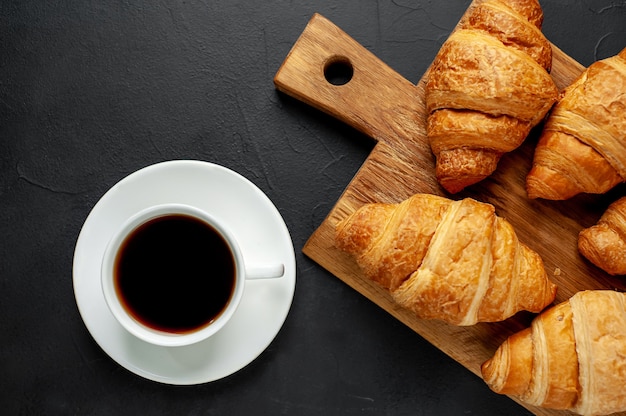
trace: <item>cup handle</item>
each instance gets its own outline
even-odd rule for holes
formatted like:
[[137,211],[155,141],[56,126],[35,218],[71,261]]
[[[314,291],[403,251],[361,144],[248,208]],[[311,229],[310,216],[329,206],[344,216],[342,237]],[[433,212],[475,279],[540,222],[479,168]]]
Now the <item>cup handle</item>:
[[246,267],[246,280],[253,280],[273,278],[281,278],[284,274],[284,264],[272,264],[268,265],[258,265]]

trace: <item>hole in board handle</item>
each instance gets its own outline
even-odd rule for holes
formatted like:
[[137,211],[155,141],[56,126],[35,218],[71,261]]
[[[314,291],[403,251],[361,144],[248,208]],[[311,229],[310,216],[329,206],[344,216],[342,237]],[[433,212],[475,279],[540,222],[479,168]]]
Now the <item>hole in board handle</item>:
[[335,56],[327,61],[324,68],[324,75],[326,80],[333,85],[339,86],[347,84],[352,78],[354,72],[352,64],[348,58],[340,56]]

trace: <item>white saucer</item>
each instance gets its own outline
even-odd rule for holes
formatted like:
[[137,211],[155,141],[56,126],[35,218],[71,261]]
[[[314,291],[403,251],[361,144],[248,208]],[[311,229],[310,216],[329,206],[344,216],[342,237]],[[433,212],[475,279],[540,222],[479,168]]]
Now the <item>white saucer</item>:
[[[286,318],[294,295],[296,268],[294,250],[288,230],[279,212],[263,192],[244,177],[224,167],[202,161],[169,161],[146,167],[126,177],[110,189],[97,203],[87,218],[79,235],[74,253],[73,276],[74,290],[78,308],[88,330],[103,350],[122,366],[138,375],[157,382],[180,385],[200,384],[223,378],[243,368],[265,350],[278,333]],[[240,306],[231,320],[219,333],[205,341],[186,347],[158,347],[139,340],[130,335],[113,317],[105,303],[100,284],[100,266],[105,247],[114,229],[130,216],[145,207],[168,202],[182,203],[196,206],[224,219],[231,227],[239,242],[245,260],[254,263],[263,260],[271,263],[283,262],[286,274],[281,278],[246,282],[246,287]]]

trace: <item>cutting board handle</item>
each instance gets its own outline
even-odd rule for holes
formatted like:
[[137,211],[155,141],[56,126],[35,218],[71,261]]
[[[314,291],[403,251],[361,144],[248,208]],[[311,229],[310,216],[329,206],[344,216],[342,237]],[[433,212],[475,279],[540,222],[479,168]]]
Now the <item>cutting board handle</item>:
[[[303,32],[290,51],[274,78],[274,82],[277,89],[289,95],[337,118],[378,141],[386,142],[392,146],[407,140],[424,140],[424,105],[419,88],[401,76],[335,25],[319,14],[314,14]],[[338,86],[329,74],[334,68],[348,76]]]

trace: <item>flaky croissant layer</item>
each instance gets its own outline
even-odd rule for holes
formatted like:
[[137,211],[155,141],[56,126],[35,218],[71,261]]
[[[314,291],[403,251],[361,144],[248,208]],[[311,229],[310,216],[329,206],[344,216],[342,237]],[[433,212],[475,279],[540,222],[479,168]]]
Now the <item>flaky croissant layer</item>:
[[565,89],[548,117],[536,148],[532,168],[527,177],[527,190],[529,198],[540,198],[554,200],[566,200],[580,193],[603,194],[621,182],[626,181],[626,47],[617,55],[593,63],[569,86]]
[[455,193],[470,185],[480,181],[493,173],[502,155],[515,149],[524,141],[531,129],[541,121],[558,97],[558,90],[548,72],[552,59],[551,45],[541,31],[543,13],[537,0],[484,0],[473,4],[455,30],[442,46],[430,69],[425,87],[427,114],[427,135],[436,159],[436,176],[439,182],[448,192]]
[[503,320],[522,310],[539,312],[554,300],[557,287],[548,280],[541,259],[538,254],[519,242],[511,224],[496,215],[494,206],[467,198],[459,201],[428,194],[417,194],[398,204],[366,204],[336,226],[336,246],[353,256],[366,277],[378,283],[389,291],[395,302],[425,319],[439,319],[455,325],[472,325],[478,322],[493,322]]
[[600,219],[597,224],[585,229],[580,232],[578,242],[579,252],[594,264],[608,273],[614,275],[626,275],[626,197],[622,197],[610,205]]
[[533,320],[531,327],[511,336],[498,349],[492,358],[483,364],[482,373],[484,380],[493,391],[517,397],[527,404],[548,408],[568,410],[584,415],[605,415],[626,410],[626,294],[607,290],[579,292],[566,301],[543,312]]

